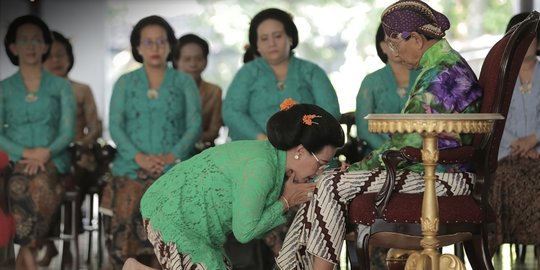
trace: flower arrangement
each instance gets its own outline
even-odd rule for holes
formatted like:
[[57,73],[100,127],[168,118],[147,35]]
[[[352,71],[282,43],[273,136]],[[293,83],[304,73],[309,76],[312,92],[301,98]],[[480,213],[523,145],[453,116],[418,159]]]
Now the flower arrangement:
[[322,116],[318,116],[314,114],[307,114],[303,116],[303,120],[302,120],[304,124],[310,126],[314,124],[318,124],[318,123],[312,120],[315,118],[319,118]]
[[295,101],[291,98],[286,98],[280,105],[280,109],[281,111],[285,111],[289,109],[295,105],[299,103]]

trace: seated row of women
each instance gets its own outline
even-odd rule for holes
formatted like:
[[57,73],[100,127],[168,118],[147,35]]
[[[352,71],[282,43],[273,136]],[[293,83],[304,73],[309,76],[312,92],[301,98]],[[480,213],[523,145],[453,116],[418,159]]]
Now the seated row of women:
[[[251,20],[248,38],[255,58],[241,68],[234,77],[221,106],[221,89],[202,80],[201,74],[207,63],[208,43],[194,35],[186,35],[177,40],[170,24],[158,15],[141,19],[133,28],[130,39],[133,58],[143,64],[140,68],[122,75],[114,84],[109,113],[109,129],[117,150],[111,169],[113,177],[104,188],[100,209],[112,218],[107,244],[111,268],[119,270],[130,256],[148,265],[167,268],[180,262],[186,270],[192,265],[207,269],[230,268],[230,263],[220,250],[226,235],[231,230],[240,241],[249,241],[284,222],[283,214],[292,207],[302,205],[301,212],[318,213],[320,209],[346,203],[356,194],[375,190],[382,181],[380,154],[386,149],[422,145],[419,135],[401,135],[390,138],[369,138],[366,125],[357,117],[360,133],[375,151],[366,159],[352,165],[342,177],[321,176],[317,187],[308,180],[321,172],[333,158],[337,149],[343,144],[343,131],[339,125],[340,111],[336,93],[324,70],[312,62],[296,57],[292,51],[298,44],[298,32],[291,15],[282,10],[271,8],[260,12]],[[34,15],[16,18],[10,25],[4,42],[11,62],[19,67],[19,72],[0,82],[0,127],[0,146],[15,163],[13,174],[9,176],[9,194],[16,223],[15,241],[21,245],[17,267],[36,270],[35,252],[46,235],[65,188],[60,176],[71,171],[68,147],[72,141],[84,146],[92,145],[100,135],[101,129],[91,91],[87,86],[52,75],[66,78],[73,64],[73,52],[68,40],[58,33],[51,35],[46,24]],[[443,37],[450,24],[446,17],[419,0],[398,1],[383,12],[377,43],[388,60],[387,66],[365,79],[357,98],[357,113],[385,112],[424,113],[469,113],[478,111],[482,92],[470,67]],[[328,268],[335,264],[344,230],[342,223],[317,224],[312,216],[298,216],[277,261],[279,266],[286,269],[310,266]],[[194,157],[197,144],[200,150],[212,145],[222,124],[220,112],[233,140],[261,140],[257,142],[232,143],[206,150]],[[421,168],[412,167],[402,172],[409,187],[404,191],[420,192],[422,188]],[[466,166],[439,167],[440,195],[446,195],[445,184],[450,172],[470,177]],[[471,139],[468,135],[449,134],[438,141],[441,147],[454,147],[469,143]],[[92,171],[93,161],[81,157],[75,165],[87,171]],[[336,183],[342,186],[340,193],[333,193]],[[173,59],[173,66],[186,72],[179,72],[167,65]],[[390,85],[379,90],[382,80]],[[327,232],[324,226],[330,226],[335,229]],[[134,267],[140,266],[134,261],[128,261]],[[346,215],[339,211],[333,215]]]

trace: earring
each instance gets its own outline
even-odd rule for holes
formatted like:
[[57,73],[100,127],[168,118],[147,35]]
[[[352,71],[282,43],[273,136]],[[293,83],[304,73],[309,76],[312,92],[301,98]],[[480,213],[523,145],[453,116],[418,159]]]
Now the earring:
[[299,159],[299,155],[297,154],[298,155],[294,155],[294,159],[297,160]]

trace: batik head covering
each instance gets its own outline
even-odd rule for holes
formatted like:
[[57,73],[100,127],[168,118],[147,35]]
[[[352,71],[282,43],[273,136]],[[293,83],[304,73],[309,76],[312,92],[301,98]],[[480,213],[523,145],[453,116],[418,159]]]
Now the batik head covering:
[[431,8],[430,6],[423,2],[418,0],[401,0],[396,2],[385,9],[382,14],[381,19],[385,34],[390,37],[401,37],[405,38],[409,37],[411,32],[417,32],[426,36],[437,39],[440,39],[445,36],[445,31],[450,28],[450,23],[447,17]]

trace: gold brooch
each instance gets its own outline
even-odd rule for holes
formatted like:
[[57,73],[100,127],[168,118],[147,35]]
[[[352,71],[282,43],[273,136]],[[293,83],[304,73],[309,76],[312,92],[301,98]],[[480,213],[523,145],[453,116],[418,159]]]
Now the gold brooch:
[[148,99],[152,99],[150,100],[157,99],[159,95],[159,94],[157,89],[148,89],[147,94]]

